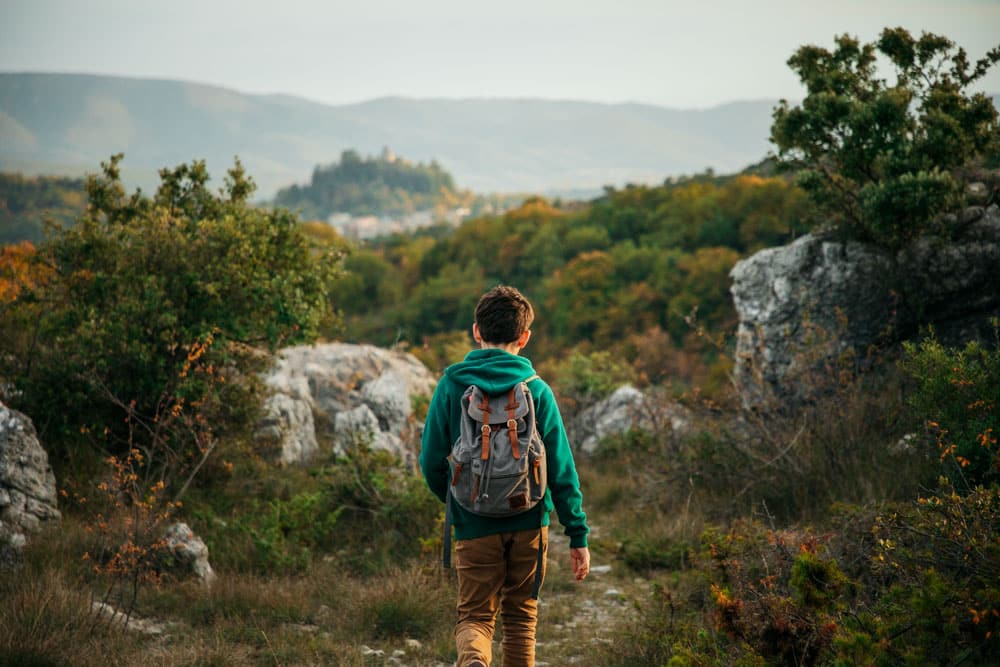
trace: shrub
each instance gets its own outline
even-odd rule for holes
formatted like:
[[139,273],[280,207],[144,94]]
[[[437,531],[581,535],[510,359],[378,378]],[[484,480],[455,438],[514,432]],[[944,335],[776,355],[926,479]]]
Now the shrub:
[[1000,487],[979,488],[966,495],[957,494],[946,482],[940,492],[882,514],[877,520],[874,529],[877,541],[873,556],[874,571],[881,579],[880,589],[872,591],[863,614],[849,620],[837,643],[837,653],[847,661],[862,648],[872,651],[866,659],[874,658],[881,664],[993,664],[1000,647],[1000,502]]
[[1000,413],[997,402],[1000,398],[1000,326],[995,340],[988,344],[973,341],[961,349],[944,347],[933,335],[918,343],[906,343],[902,368],[915,380],[916,385],[908,400],[915,421],[925,428],[938,445],[940,459],[953,483],[966,489],[1000,480],[1000,447],[996,444],[1000,430]]
[[589,352],[573,351],[559,362],[543,366],[540,370],[554,385],[558,392],[561,408],[570,415],[576,410],[605,398],[620,386],[634,380],[634,373],[629,366],[607,351],[599,351]]
[[[997,112],[989,98],[982,93],[968,94],[967,89],[1000,60],[1000,48],[995,48],[971,66],[965,51],[944,37],[926,32],[916,39],[902,28],[886,28],[875,43],[863,44],[848,35],[837,37],[834,51],[811,45],[800,47],[788,62],[808,91],[800,107],[782,101],[775,110],[771,137],[785,166],[799,169],[800,184],[845,235],[896,249],[922,233],[945,231],[936,223],[941,214],[960,203],[961,187],[951,173],[989,150],[998,137]],[[896,73],[892,83],[877,75],[876,58],[883,57]]]
[[[207,524],[204,535],[219,568],[261,574],[290,574],[302,572],[321,554],[329,555],[354,572],[370,575],[419,557],[436,538],[442,507],[428,490],[422,479],[405,468],[394,456],[359,445],[346,457],[317,467],[286,484],[264,481],[248,487],[246,481],[234,478],[234,488],[226,493],[250,494],[254,500],[233,504],[220,518],[209,505],[199,513]],[[219,505],[228,506],[228,500],[222,499]]]
[[[224,190],[217,196],[207,188],[208,174],[202,161],[161,172],[161,184],[152,198],[139,192],[127,197],[120,180],[119,155],[103,166],[103,175],[87,179],[88,210],[72,228],[57,228],[39,248],[34,260],[47,266],[47,280],[23,287],[14,303],[4,305],[3,328],[30,330],[33,336],[0,336],[0,378],[16,387],[11,403],[33,417],[58,464],[87,448],[121,453],[154,439],[148,436],[163,406],[195,406],[217,434],[240,432],[256,414],[255,383],[246,380],[263,358],[251,348],[312,339],[327,307],[327,285],[337,269],[337,256],[313,249],[290,212],[252,208],[247,200],[255,187],[238,162],[229,172]],[[183,429],[175,431],[157,453],[175,452],[182,460],[192,447]],[[130,434],[124,424],[125,415],[143,426]],[[193,372],[193,363],[206,372]]]

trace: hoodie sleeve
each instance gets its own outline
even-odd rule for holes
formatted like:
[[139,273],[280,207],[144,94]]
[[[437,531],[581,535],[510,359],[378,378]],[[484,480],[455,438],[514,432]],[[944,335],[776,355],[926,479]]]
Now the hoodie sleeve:
[[573,456],[560,412],[551,389],[542,380],[536,380],[540,386],[536,399],[536,418],[546,450],[548,485],[559,520],[570,539],[570,548],[587,547],[589,528],[586,521],[586,516],[582,508],[582,494]]
[[419,461],[423,475],[430,490],[443,502],[445,501],[448,481],[448,465],[447,461],[451,448],[448,387],[450,383],[446,377],[442,377],[438,383],[430,403],[423,431]]

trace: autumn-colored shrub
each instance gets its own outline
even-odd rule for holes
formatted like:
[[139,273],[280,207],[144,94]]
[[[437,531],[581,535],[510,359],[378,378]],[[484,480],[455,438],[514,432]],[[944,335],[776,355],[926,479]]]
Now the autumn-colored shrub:
[[906,354],[901,363],[902,367],[915,381],[916,385],[908,400],[915,420],[937,445],[939,458],[952,483],[964,489],[1000,481],[1000,447],[997,443],[1000,431],[1000,330],[995,322],[996,339],[985,343],[974,341],[959,349],[945,347],[933,335],[917,343],[905,343]]

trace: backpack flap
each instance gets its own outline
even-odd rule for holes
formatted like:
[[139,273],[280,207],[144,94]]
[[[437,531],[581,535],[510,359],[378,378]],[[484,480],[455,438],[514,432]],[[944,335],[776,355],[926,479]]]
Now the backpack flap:
[[[510,391],[496,396],[490,396],[486,405],[488,412],[484,406],[483,400],[486,395],[477,387],[473,387],[471,392],[466,392],[469,397],[467,411],[470,418],[475,422],[491,424],[506,424],[508,417],[508,406],[510,402]],[[529,413],[529,408],[524,398],[520,385],[516,385],[513,392],[515,400],[514,419],[522,419]]]

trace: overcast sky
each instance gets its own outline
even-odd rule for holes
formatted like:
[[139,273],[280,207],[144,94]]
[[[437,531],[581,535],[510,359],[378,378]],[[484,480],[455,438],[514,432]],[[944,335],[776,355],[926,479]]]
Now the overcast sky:
[[[871,41],[883,27],[900,25],[916,33],[925,30],[943,34],[966,48],[973,60],[1000,43],[1000,0],[862,0],[812,1],[612,0],[284,0],[277,2],[251,0],[0,0],[0,71],[60,71],[178,79],[214,84],[252,93],[286,93],[335,104],[393,95],[412,97],[535,97],[613,102],[636,101],[683,108],[704,107],[735,100],[802,96],[802,88],[784,63],[799,44],[810,43],[831,47],[833,36],[846,32]],[[1000,93],[1000,67],[995,67],[979,89]]]

